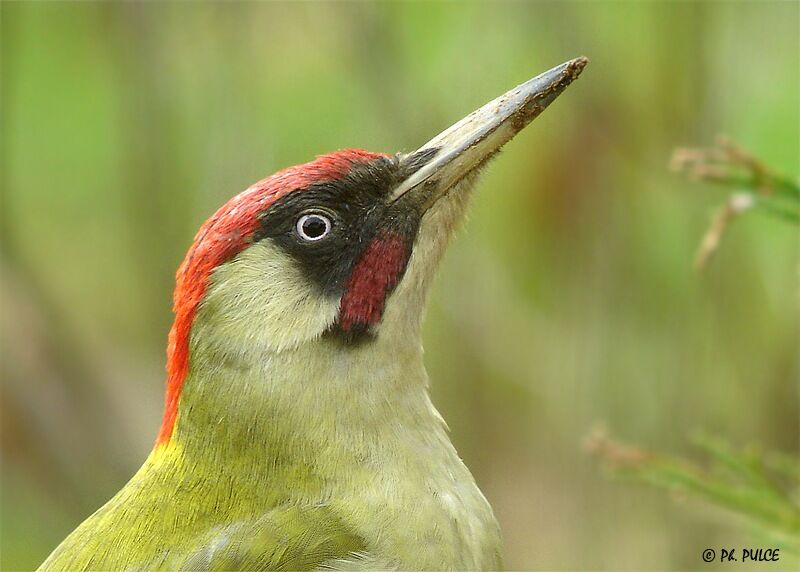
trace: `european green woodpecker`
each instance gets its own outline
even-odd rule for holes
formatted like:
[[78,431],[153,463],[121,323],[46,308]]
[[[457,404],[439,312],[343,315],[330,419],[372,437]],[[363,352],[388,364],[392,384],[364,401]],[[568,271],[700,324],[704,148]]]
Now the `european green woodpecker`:
[[545,72],[478,109],[412,153],[391,155],[352,149],[335,152],[273,174],[231,199],[203,224],[178,271],[174,300],[175,321],[169,335],[165,414],[154,449],[131,481],[62,542],[39,569],[48,571],[117,570],[488,570],[502,567],[500,531],[491,508],[449,440],[445,423],[430,401],[420,333],[423,310],[434,272],[455,228],[461,223],[478,172],[497,151],[541,112],[578,76],[588,61],[580,57]]

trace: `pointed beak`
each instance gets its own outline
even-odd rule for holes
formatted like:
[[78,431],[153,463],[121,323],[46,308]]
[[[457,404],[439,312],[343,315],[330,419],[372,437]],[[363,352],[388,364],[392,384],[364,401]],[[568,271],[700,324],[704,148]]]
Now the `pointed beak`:
[[587,58],[579,57],[551,69],[509,91],[470,114],[435,137],[416,151],[401,158],[401,167],[405,167],[410,174],[394,189],[391,200],[395,200],[408,195],[418,196],[424,208],[428,207],[448,190],[480,166],[533,120],[569,86],[571,82],[579,76],[588,62]]

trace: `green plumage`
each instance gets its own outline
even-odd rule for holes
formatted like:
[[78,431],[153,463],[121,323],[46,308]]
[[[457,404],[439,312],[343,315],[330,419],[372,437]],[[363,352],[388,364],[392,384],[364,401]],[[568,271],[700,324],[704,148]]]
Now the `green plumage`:
[[[153,451],[143,467],[116,496],[75,530],[41,566],[42,571],[125,570],[497,569],[501,566],[499,531],[490,508],[450,442],[443,421],[429,400],[420,337],[420,321],[430,276],[465,205],[467,191],[440,202],[423,218],[418,247],[387,308],[375,340],[352,347],[322,335],[335,315],[335,305],[304,285],[280,252],[267,244],[254,245],[217,270],[192,330],[191,369],[183,390],[173,438]],[[246,306],[264,300],[271,304],[269,313]],[[303,340],[289,344],[281,333]]]
[[[43,566],[43,570],[111,570],[124,569],[147,570],[314,570],[328,562],[351,557],[365,549],[365,543],[325,506],[279,505],[258,517],[241,515],[233,516],[233,512],[244,512],[227,503],[237,502],[240,508],[261,504],[256,500],[243,495],[226,495],[220,489],[208,496],[207,483],[185,482],[176,493],[160,489],[154,474],[137,479],[78,529]],[[158,505],[153,504],[154,499],[161,499]]]
[[[311,570],[321,568],[364,569],[494,569],[499,567],[499,536],[490,509],[447,439],[444,427],[426,396],[424,371],[417,358],[421,358],[419,345],[403,344],[380,365],[372,351],[358,350],[349,365],[336,359],[336,344],[320,343],[313,353],[300,349],[275,355],[267,366],[277,374],[267,382],[264,368],[240,363],[207,364],[208,378],[191,377],[182,400],[187,416],[180,418],[172,441],[156,449],[134,478],[106,505],[81,525],[44,564],[41,570]],[[347,383],[355,390],[347,404],[332,399]],[[325,384],[316,384],[295,374],[299,366]],[[382,396],[370,395],[366,387],[387,387]],[[349,374],[346,379],[335,377],[342,365]],[[390,383],[403,370],[408,374],[401,382]]]

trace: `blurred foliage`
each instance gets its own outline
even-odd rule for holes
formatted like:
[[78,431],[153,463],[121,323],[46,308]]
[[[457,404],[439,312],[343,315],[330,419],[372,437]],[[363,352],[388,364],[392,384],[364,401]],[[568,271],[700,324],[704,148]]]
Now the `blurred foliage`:
[[703,467],[692,461],[645,450],[641,448],[612,439],[603,428],[596,428],[586,441],[586,450],[601,457],[616,475],[644,482],[670,491],[677,497],[692,496],[726,510],[727,515],[737,517],[747,530],[752,530],[754,539],[763,547],[780,548],[796,556],[800,554],[800,457],[773,452],[765,452],[754,446],[737,451],[722,439],[700,434],[693,441],[710,459],[711,467]]
[[[738,452],[721,438],[700,434],[693,440],[710,458],[712,466],[706,469],[689,460],[646,450],[611,438],[604,427],[598,426],[589,435],[585,443],[587,451],[600,457],[616,475],[644,482],[680,495],[690,495],[722,508],[742,521],[747,528],[755,530],[753,536],[768,547],[780,547],[796,556],[800,556],[800,453],[764,452],[754,445]],[[729,224],[736,217],[750,210],[761,211],[769,217],[800,226],[800,184],[787,177],[774,173],[770,168],[725,137],[719,137],[716,147],[709,149],[676,148],[671,161],[673,170],[686,173],[691,181],[708,181],[734,190],[724,205],[717,210],[695,258],[695,268],[702,270],[716,251]]]
[[[688,452],[683,436],[695,428],[790,454],[798,449],[797,232],[789,224],[743,216],[705,274],[691,273],[691,256],[719,199],[711,192],[687,199],[684,186],[663,164],[674,145],[724,131],[780,173],[799,173],[800,7],[795,2],[211,3],[5,2],[0,3],[1,76],[0,241],[2,472],[2,569],[32,569],[72,528],[113,494],[140,465],[155,438],[162,406],[164,352],[174,271],[200,223],[224,200],[270,172],[334,149],[411,150],[456,119],[530,76],[579,54],[592,60],[579,82],[506,149],[485,173],[468,226],[445,260],[426,321],[426,353],[434,400],[451,426],[454,442],[494,506],[506,539],[510,569],[695,569],[706,546],[743,544],[749,537],[738,529],[689,517],[656,491],[631,491],[600,479],[577,445],[598,419],[658,450]],[[794,569],[784,559],[770,569]]]

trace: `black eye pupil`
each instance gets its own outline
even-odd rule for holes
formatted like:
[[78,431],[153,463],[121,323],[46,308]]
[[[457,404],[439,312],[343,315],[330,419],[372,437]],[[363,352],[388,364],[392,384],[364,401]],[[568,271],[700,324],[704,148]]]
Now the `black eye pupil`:
[[296,232],[300,239],[307,241],[315,241],[323,239],[331,230],[332,226],[331,220],[327,216],[316,214],[305,214],[298,219],[296,225]]
[[317,217],[311,217],[306,220],[303,226],[303,229],[306,235],[312,238],[316,238],[322,235],[325,231],[326,226],[324,222]]
[[327,224],[323,219],[317,216],[309,216],[302,224],[302,232],[308,237],[313,239],[321,237],[327,231]]

